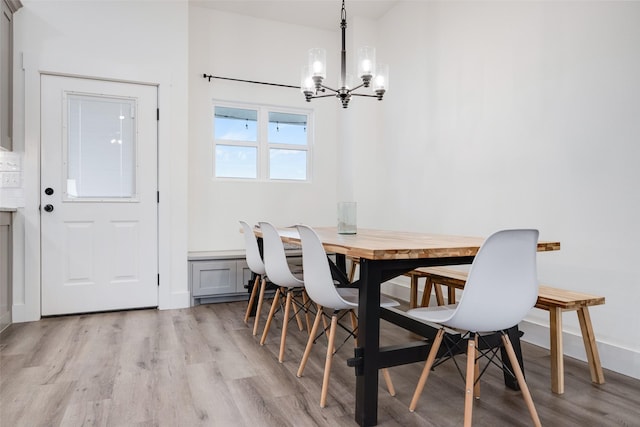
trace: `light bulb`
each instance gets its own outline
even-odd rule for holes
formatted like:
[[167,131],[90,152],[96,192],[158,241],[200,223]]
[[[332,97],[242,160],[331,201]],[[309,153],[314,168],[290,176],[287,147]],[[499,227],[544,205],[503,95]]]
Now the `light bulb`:
[[366,74],[371,73],[372,67],[372,62],[368,59],[363,59],[361,67],[363,72],[368,73]]

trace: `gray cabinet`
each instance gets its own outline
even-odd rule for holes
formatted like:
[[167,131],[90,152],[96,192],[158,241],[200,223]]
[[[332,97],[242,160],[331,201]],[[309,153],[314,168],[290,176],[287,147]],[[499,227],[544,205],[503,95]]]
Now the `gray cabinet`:
[[189,279],[192,301],[192,305],[201,303],[235,301],[249,299],[247,284],[251,279],[252,273],[246,262],[244,251],[213,251],[211,252],[193,252],[189,254]]
[[12,285],[12,275],[11,271],[12,257],[11,228],[12,214],[11,212],[0,211],[0,332],[11,323],[11,317],[12,295],[11,291]]
[[[192,304],[249,300],[249,285],[253,274],[247,265],[244,251],[209,251],[207,252],[190,252],[188,257],[189,267],[189,280]],[[287,250],[288,260],[293,269],[301,270],[302,260],[299,250]]]
[[205,296],[247,293],[245,285],[251,278],[251,272],[244,260],[211,260],[207,261],[194,261],[190,262],[191,273],[192,297],[201,297]]
[[0,14],[0,148],[8,151],[12,151],[12,133],[13,65],[13,13],[23,6],[19,0],[0,0],[0,6],[3,10]]

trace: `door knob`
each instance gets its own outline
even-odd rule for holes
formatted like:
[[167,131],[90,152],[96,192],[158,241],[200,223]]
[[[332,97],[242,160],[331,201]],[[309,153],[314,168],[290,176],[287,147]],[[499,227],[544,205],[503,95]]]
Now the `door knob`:
[[44,206],[44,210],[47,212],[52,212],[54,209],[53,205],[49,204],[48,204]]
[[54,194],[54,190],[51,188],[46,188],[44,191],[46,195],[52,195]]

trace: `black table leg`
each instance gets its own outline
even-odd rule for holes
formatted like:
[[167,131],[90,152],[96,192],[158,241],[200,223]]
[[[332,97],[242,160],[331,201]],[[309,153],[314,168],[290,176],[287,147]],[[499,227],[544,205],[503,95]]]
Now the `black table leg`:
[[380,298],[381,266],[379,262],[362,259],[360,266],[360,282],[358,315],[358,345],[362,357],[359,368],[355,370],[361,374],[356,377],[356,397],[355,420],[361,426],[372,426],[377,424],[378,396],[379,339],[380,323]]

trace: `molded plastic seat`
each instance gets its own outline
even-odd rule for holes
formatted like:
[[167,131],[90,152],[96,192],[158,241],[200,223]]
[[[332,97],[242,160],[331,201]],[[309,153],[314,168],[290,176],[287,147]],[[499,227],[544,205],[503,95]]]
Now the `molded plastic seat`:
[[[244,321],[247,323],[250,316],[251,310],[255,301],[256,293],[258,297],[253,329],[253,336],[257,335],[261,311],[266,287],[267,279],[265,266],[260,253],[256,237],[250,225],[244,221],[239,221],[243,229],[246,251],[246,260],[250,269],[256,276],[247,308]],[[261,283],[258,289],[259,280]]]
[[[424,321],[435,323],[467,332],[467,360],[465,407],[465,426],[471,426],[473,397],[479,397],[479,386],[473,383],[478,380],[478,367],[476,363],[476,350],[479,333],[500,331],[504,346],[535,425],[540,425],[540,421],[506,330],[518,324],[534,306],[537,300],[538,286],[536,261],[537,243],[539,234],[537,230],[503,230],[490,235],[481,246],[471,266],[467,282],[459,302],[451,305],[410,309],[408,314]],[[410,411],[414,410],[434,362],[444,335],[444,328],[440,328],[434,340],[419,382],[410,405]]]
[[[307,362],[323,313],[323,307],[333,310],[329,335],[322,388],[320,406],[325,408],[332,360],[335,349],[335,337],[340,311],[347,310],[351,312],[352,325],[354,330],[352,333],[357,342],[357,337],[356,333],[357,325],[355,310],[358,306],[359,290],[354,288],[336,288],[334,282],[329,264],[329,260],[320,239],[313,229],[304,225],[297,226],[302,244],[303,264],[306,291],[309,296],[317,305],[317,313],[297,375],[301,377]],[[387,369],[381,369],[391,395],[396,395]],[[400,305],[396,301],[381,295],[381,306],[388,307]]]
[[[277,230],[273,225],[267,222],[258,222],[263,235],[264,251],[264,259],[265,269],[270,281],[278,286],[265,326],[261,339],[260,344],[264,346],[273,317],[279,304],[281,303],[280,298],[286,295],[286,300],[284,304],[284,313],[279,356],[279,361],[282,363],[284,359],[284,354],[288,324],[290,313],[290,307],[293,307],[295,316],[300,330],[305,329],[299,316],[300,310],[296,306],[306,311],[306,302],[307,297],[304,291],[304,283],[300,274],[294,275],[291,271],[287,259],[283,243]],[[301,294],[303,302],[296,302],[294,298],[294,293]],[[307,313],[307,323],[310,323],[310,321]]]

